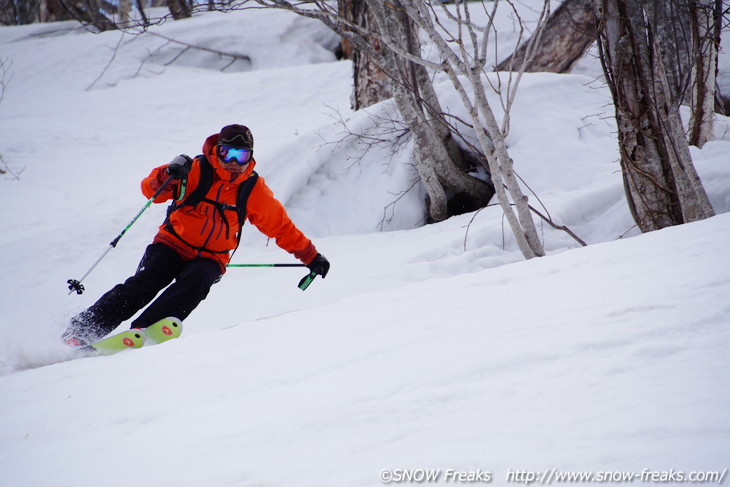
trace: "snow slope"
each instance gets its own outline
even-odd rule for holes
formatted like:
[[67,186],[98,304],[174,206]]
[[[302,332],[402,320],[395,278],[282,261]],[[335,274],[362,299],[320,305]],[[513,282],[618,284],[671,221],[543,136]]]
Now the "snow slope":
[[[591,245],[582,249],[564,233],[541,226],[549,257],[523,262],[496,206],[423,227],[423,194],[416,187],[392,204],[413,182],[408,141],[394,155],[386,144],[373,147],[363,156],[363,146],[345,131],[376,133],[393,106],[386,102],[360,114],[349,111],[351,64],[334,60],[331,34],[316,23],[281,12],[253,11],[168,22],[152,32],[250,57],[219,72],[226,60],[189,52],[167,67],[176,52],[161,37],[87,33],[70,23],[0,28],[0,58],[13,60],[0,109],[0,155],[9,172],[0,179],[0,426],[0,477],[2,486],[226,486],[377,486],[383,469],[431,469],[490,472],[493,485],[507,484],[511,470],[562,471],[723,470],[730,467],[729,371],[730,259],[726,256],[730,237],[730,123],[720,116],[716,126],[717,139],[692,153],[718,217],[637,237],[623,197],[609,94],[596,78],[596,61],[586,57],[575,75],[526,75],[514,110],[509,145],[518,170],[558,223],[567,225]],[[150,207],[88,278],[84,295],[67,295],[65,280],[80,277],[143,205],[138,180],[180,152],[197,154],[205,137],[227,123],[245,123],[254,130],[258,168],[299,225],[332,262],[331,274],[302,293],[296,287],[301,269],[231,269],[191,317],[178,341],[108,357],[76,359],[56,341],[67,319],[132,272],[165,213],[164,205]],[[235,262],[290,262],[292,258],[249,228]],[[445,106],[456,110],[459,102],[447,83],[437,76],[437,88]],[[515,33],[507,16],[498,27],[507,40]]]

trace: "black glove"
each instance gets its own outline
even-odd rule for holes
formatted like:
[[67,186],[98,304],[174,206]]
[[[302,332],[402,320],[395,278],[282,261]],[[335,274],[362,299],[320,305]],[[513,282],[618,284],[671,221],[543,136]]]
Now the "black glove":
[[316,274],[321,275],[322,278],[325,278],[327,274],[330,267],[330,263],[325,257],[318,253],[315,257],[307,266],[311,272],[313,272]]
[[188,173],[192,165],[193,160],[188,155],[182,154],[175,157],[168,165],[166,169],[167,173],[175,179],[183,179]]

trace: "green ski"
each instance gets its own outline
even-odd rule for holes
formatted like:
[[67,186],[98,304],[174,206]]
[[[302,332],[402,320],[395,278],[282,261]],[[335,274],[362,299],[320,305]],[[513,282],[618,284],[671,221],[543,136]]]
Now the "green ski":
[[179,337],[182,332],[182,324],[180,320],[174,317],[169,317],[159,321],[148,327],[144,330],[147,340],[151,344],[158,344]]
[[139,348],[144,344],[145,334],[143,330],[134,328],[111,336],[96,342],[90,345],[93,350],[102,355],[108,355],[132,348]]
[[111,355],[127,349],[141,348],[145,343],[152,345],[161,343],[179,337],[182,332],[182,322],[177,318],[173,317],[169,317],[159,321],[144,329],[134,328],[109,336],[89,345],[74,345],[77,349],[85,351],[94,352],[101,355]]

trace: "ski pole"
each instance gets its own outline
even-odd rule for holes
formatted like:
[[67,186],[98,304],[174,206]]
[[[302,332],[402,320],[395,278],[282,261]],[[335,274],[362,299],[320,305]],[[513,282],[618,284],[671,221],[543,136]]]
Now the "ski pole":
[[310,272],[310,273],[301,279],[298,285],[298,286],[302,291],[306,290],[309,285],[311,284],[318,274],[314,272]]
[[277,264],[228,264],[227,267],[306,267],[306,264],[290,263],[281,263]]
[[162,192],[173,178],[171,174],[162,184],[154,194],[115,239],[111,242],[107,248],[97,260],[79,280],[70,279],[66,282],[69,284],[69,295],[75,291],[78,294],[82,294],[84,290],[84,286],[81,284],[83,281],[93,270],[107,254],[112,249],[116,247],[117,243],[142,214]]
[[[308,267],[304,264],[228,264],[227,267]],[[311,272],[299,281],[298,287],[302,290],[306,290],[309,285],[313,282],[314,278],[318,275],[314,272]]]

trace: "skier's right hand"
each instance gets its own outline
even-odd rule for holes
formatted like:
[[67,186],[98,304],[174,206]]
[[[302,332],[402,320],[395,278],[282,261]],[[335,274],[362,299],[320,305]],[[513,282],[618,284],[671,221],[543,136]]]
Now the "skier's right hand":
[[318,252],[315,257],[307,266],[311,272],[321,276],[324,279],[329,271],[330,265],[329,261],[323,256]]
[[175,179],[183,179],[187,175],[190,170],[193,160],[188,155],[182,154],[175,157],[168,165],[166,169],[167,173]]

